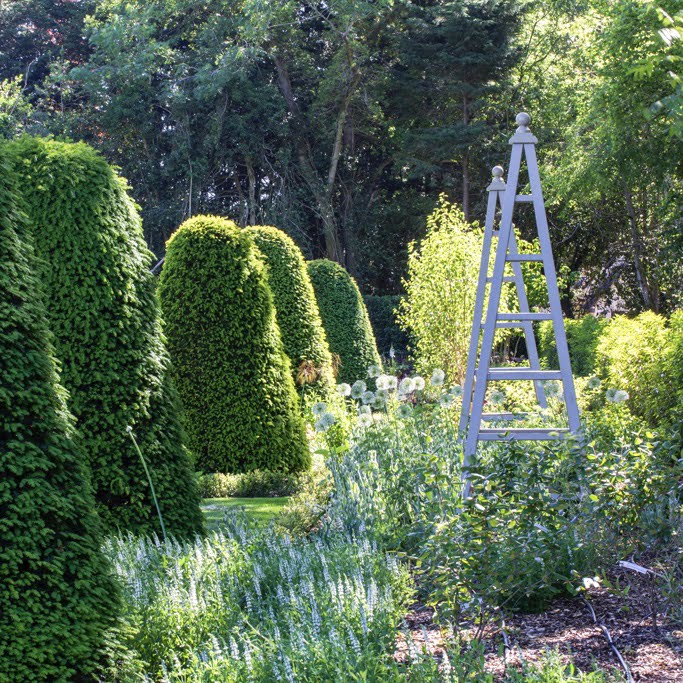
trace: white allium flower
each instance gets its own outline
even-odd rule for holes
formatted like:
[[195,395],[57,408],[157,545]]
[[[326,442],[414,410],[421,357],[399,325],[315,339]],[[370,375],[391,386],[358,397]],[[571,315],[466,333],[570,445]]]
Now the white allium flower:
[[[616,404],[626,401],[630,398],[629,394],[624,390],[610,390],[609,389],[607,399]],[[614,391],[613,392],[610,399],[610,391]]]
[[418,375],[414,377],[415,389],[417,391],[423,391],[425,387],[425,382],[424,378]]
[[339,395],[346,397],[350,396],[351,392],[351,386],[347,383],[340,383],[337,387],[337,391]]
[[548,398],[558,398],[561,394],[561,388],[559,382],[553,381],[548,381],[543,383],[544,392]]
[[611,388],[606,391],[606,399],[611,402],[614,402],[614,398],[617,390],[613,388]]
[[499,390],[494,390],[490,395],[489,400],[492,404],[497,405],[502,404],[505,400],[505,394]]
[[412,414],[413,410],[411,404],[401,404],[397,410],[396,414],[400,419],[404,419],[409,418]]
[[316,402],[312,407],[312,411],[315,417],[319,417],[323,415],[327,410],[327,404],[323,402]]
[[335,422],[335,417],[330,412],[326,412],[317,420],[314,426],[316,431],[321,432],[326,432]]
[[601,385],[601,380],[598,376],[593,376],[587,381],[587,385],[586,386],[590,389],[598,389]]
[[383,392],[379,391],[376,393],[372,403],[372,407],[377,410],[382,409],[386,407],[387,399],[386,395]]
[[388,391],[388,376],[382,373],[376,380],[376,386],[378,391]]
[[351,387],[351,394],[352,398],[356,399],[360,399],[363,393],[367,391],[367,386],[365,382],[361,380],[357,380]]
[[380,366],[376,365],[370,365],[368,368],[368,377],[371,378],[377,378],[381,374],[381,370]]
[[454,401],[454,398],[452,394],[445,394],[439,400],[440,404],[446,407],[453,405]]
[[362,394],[361,398],[362,402],[366,405],[371,403],[374,399],[375,398],[375,394],[371,391],[366,391]]
[[401,380],[398,388],[399,394],[405,395],[413,393],[415,390],[415,382],[411,377],[406,377]]
[[364,413],[359,415],[358,420],[358,425],[364,428],[371,426],[373,423],[373,418],[371,414],[366,414]]
[[359,415],[366,414],[371,414],[372,412],[371,407],[368,405],[363,405],[361,406],[360,406],[358,411]]
[[450,393],[454,398],[459,398],[463,396],[463,390],[461,386],[460,385],[456,385],[451,388]]
[[445,378],[445,372],[441,369],[438,368],[433,371],[430,382],[433,386],[442,386],[444,382]]
[[398,386],[398,380],[395,376],[391,375],[387,375],[387,389],[390,391],[396,390]]

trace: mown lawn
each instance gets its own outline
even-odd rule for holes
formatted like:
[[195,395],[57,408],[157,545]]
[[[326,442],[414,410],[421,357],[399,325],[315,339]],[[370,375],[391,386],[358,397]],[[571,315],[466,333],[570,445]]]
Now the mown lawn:
[[289,500],[289,497],[279,497],[275,498],[208,498],[203,500],[202,508],[209,530],[219,527],[223,519],[224,511],[230,508],[243,507],[248,515],[259,523],[266,524],[271,519],[279,514]]

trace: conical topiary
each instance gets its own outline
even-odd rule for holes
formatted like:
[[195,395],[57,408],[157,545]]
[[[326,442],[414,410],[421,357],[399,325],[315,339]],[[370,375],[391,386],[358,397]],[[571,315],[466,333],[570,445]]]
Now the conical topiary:
[[185,222],[169,240],[164,267],[160,278],[159,289],[177,386],[186,411],[189,442],[199,468],[205,471],[242,472],[257,469],[275,471],[297,471],[310,467],[310,457],[289,362],[284,352],[263,260],[250,236],[232,222],[219,217],[199,216]]
[[45,310],[34,273],[35,259],[16,206],[16,198],[9,182],[11,168],[0,150],[0,680],[15,683],[96,680],[117,618],[119,603],[117,585],[101,550],[102,536],[82,452],[73,439],[72,419],[66,410],[64,390],[58,385]]
[[303,255],[292,239],[284,232],[274,227],[264,226],[255,226],[247,229],[265,259],[268,272],[268,282],[273,295],[278,325],[281,333],[285,352],[290,360],[296,385],[304,396],[310,391],[313,397],[323,400],[328,398],[335,382],[332,366],[332,360],[314,293]]
[[28,210],[37,255],[41,260],[39,276],[46,295],[48,315],[65,386],[70,393],[69,408],[75,416],[88,461],[100,516],[109,530],[121,528],[139,533],[161,531],[145,470],[126,430],[131,425],[149,466],[167,532],[185,537],[203,529],[200,501],[179,421],[177,400],[170,381],[153,274],[148,271],[154,257],[146,248],[136,207],[127,194],[125,184],[99,154],[86,145],[40,139],[24,138],[7,144]]
[[362,297],[354,280],[342,266],[330,260],[324,259],[308,262],[308,269],[331,351],[339,356],[341,363],[338,374],[338,381],[350,383],[366,377],[369,366],[381,364],[376,342]]

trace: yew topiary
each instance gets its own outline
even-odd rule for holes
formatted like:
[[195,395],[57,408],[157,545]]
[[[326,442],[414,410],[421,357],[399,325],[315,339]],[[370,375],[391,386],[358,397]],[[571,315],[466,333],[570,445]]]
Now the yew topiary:
[[55,338],[56,354],[62,366],[62,380],[70,394],[69,408],[75,416],[88,461],[99,512],[108,530],[125,529],[140,533],[161,531],[145,470],[126,430],[131,425],[148,464],[168,533],[185,537],[203,529],[200,501],[179,420],[177,399],[168,374],[168,356],[164,343],[154,278],[149,269],[154,257],[145,245],[138,211],[126,191],[126,185],[100,155],[86,145],[40,139],[24,138],[7,144],[28,211],[36,251],[42,262],[38,273],[45,293],[50,326]]
[[176,382],[186,413],[190,447],[195,455],[199,470],[232,473],[260,470],[292,472],[310,467],[310,456],[289,361],[284,352],[263,260],[251,237],[232,222],[219,217],[199,216],[185,222],[169,240],[159,288]]
[[364,302],[355,281],[341,265],[329,260],[323,259],[309,262],[308,269],[330,348],[333,353],[339,356],[341,363],[338,373],[338,381],[350,383],[366,377],[369,366],[381,364],[375,339]]
[[9,183],[10,167],[0,150],[0,681],[40,683],[44,682],[97,680],[120,607],[117,585],[100,547],[103,539],[81,449],[74,440],[73,419],[66,410],[64,390],[58,385],[45,308],[39,295],[40,287],[34,273],[35,259]]
[[291,362],[293,375],[300,392],[304,394],[311,389],[316,397],[325,400],[335,385],[331,356],[314,293],[303,255],[292,239],[284,232],[274,227],[255,226],[247,229],[265,259],[268,273],[268,281],[274,300],[277,321],[281,334],[285,351]]

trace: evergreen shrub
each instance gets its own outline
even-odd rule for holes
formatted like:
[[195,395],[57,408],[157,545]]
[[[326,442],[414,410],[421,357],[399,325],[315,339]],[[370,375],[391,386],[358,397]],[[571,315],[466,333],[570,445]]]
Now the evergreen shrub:
[[69,408],[75,416],[90,468],[99,512],[109,531],[118,528],[139,533],[161,531],[145,471],[126,429],[131,425],[149,466],[168,533],[187,537],[202,529],[203,524],[196,484],[183,440],[176,395],[169,381],[168,364],[153,276],[149,271],[154,257],[145,245],[139,215],[123,181],[97,152],[86,145],[26,137],[7,144],[26,204],[40,266],[38,274],[46,295],[49,323],[55,338],[56,354],[62,366],[62,380],[70,395]]
[[331,356],[314,293],[303,255],[292,239],[284,232],[274,227],[264,226],[255,226],[247,229],[265,260],[268,273],[268,281],[274,300],[277,321],[281,334],[285,352],[290,359],[294,380],[303,396],[309,389],[313,389],[313,395],[323,400],[328,397],[335,384]]
[[337,354],[341,362],[338,373],[338,381],[349,383],[367,377],[368,366],[381,364],[380,358],[366,307],[356,283],[344,268],[331,260],[322,259],[309,262],[308,268],[330,349],[333,354]]
[[307,469],[310,465],[310,456],[289,361],[284,352],[263,260],[251,237],[232,222],[218,217],[199,216],[185,222],[169,240],[164,267],[160,277],[159,288],[176,382],[186,413],[190,447],[200,470],[232,473],[256,470],[291,472]]
[[[608,318],[601,318],[591,315],[587,315],[577,319],[564,319],[565,327],[570,358],[573,374],[577,377],[587,377],[593,375],[596,371],[596,354],[601,334],[609,322]],[[559,368],[559,362],[555,345],[552,321],[542,321],[538,327],[538,338],[539,354],[544,365],[550,368]]]
[[0,681],[19,683],[96,680],[112,635],[119,608],[119,593],[108,563],[100,548],[103,540],[81,448],[74,439],[73,420],[65,406],[65,392],[58,383],[45,310],[34,271],[36,263],[25,227],[21,222],[13,190],[9,183],[10,166],[0,151]]
[[384,356],[388,356],[392,347],[398,355],[405,356],[408,350],[409,338],[407,334],[399,325],[397,317],[400,303],[403,297],[399,295],[364,295],[364,300],[380,353]]

